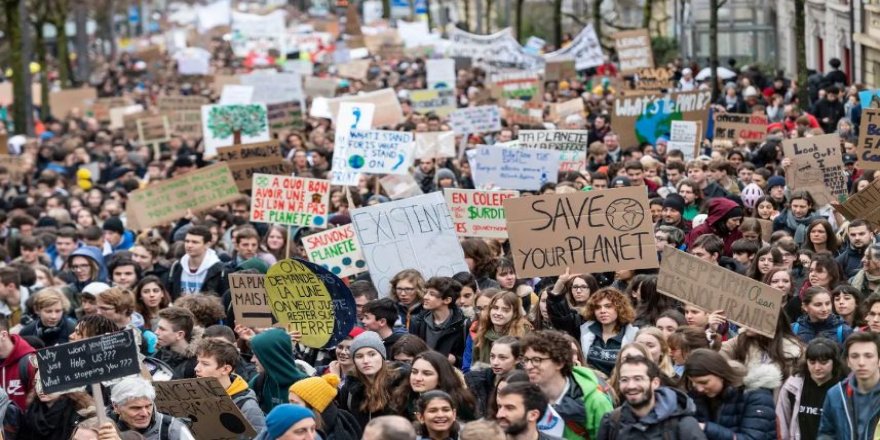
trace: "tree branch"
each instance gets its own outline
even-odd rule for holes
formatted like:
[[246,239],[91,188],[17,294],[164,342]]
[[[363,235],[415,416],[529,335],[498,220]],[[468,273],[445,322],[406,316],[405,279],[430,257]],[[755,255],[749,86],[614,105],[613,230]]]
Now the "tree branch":
[[570,13],[566,12],[562,14],[568,18],[572,20],[580,26],[585,26],[586,24],[585,22],[580,19],[580,17],[576,16],[577,15]]

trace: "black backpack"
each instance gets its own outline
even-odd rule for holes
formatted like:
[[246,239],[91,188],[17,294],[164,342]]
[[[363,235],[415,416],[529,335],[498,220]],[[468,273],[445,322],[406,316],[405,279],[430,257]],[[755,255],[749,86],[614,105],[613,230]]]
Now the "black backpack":
[[[674,440],[678,438],[678,434],[677,432],[679,421],[679,417],[674,417],[665,420],[661,423],[664,440]],[[621,428],[620,426],[620,422],[622,415],[622,408],[618,408],[613,411],[609,417],[611,423],[611,427],[608,432],[611,440],[616,440]]]

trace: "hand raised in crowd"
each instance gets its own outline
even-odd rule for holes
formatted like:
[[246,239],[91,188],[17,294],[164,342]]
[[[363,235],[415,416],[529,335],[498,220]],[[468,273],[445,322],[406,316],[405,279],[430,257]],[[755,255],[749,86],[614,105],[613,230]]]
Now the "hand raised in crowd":
[[241,325],[242,324],[237,324],[234,330],[237,335],[241,339],[245,341],[249,341],[258,333],[254,329]]
[[712,312],[708,316],[708,322],[709,328],[713,333],[717,332],[721,325],[727,322],[726,315],[724,310],[720,310]]
[[559,276],[552,290],[552,294],[559,295],[563,293],[565,284],[570,280],[579,274],[570,274],[570,268],[567,266],[565,272]]

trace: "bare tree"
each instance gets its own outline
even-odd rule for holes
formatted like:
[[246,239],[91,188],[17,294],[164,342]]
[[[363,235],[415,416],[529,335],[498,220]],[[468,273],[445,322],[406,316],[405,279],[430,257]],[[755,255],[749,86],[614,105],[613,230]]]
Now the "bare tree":
[[807,74],[806,55],[806,45],[805,40],[806,36],[805,13],[805,0],[794,0],[795,6],[795,29],[796,53],[798,100],[801,108],[806,108],[809,104],[809,91],[807,85],[808,78]]

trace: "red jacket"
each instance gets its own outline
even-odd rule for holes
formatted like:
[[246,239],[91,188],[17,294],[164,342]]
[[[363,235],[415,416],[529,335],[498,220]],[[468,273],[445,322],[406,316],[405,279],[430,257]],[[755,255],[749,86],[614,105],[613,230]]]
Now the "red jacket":
[[699,226],[693,229],[686,237],[686,243],[688,250],[692,247],[697,238],[706,234],[714,234],[723,239],[724,247],[722,256],[732,256],[731,246],[733,242],[742,237],[742,233],[738,229],[734,231],[729,232],[725,235],[716,228],[716,224],[723,220],[731,210],[738,206],[734,201],[721,197],[717,197],[709,200],[709,206],[707,220]]
[[22,379],[20,375],[21,370],[19,362],[23,357],[36,351],[30,344],[18,335],[9,334],[10,338],[13,345],[13,349],[9,356],[0,361],[0,382],[11,400],[19,405],[23,410],[28,407],[27,400],[27,394],[34,389],[36,368],[29,362],[27,364],[27,371],[28,375],[26,383],[22,383]]

